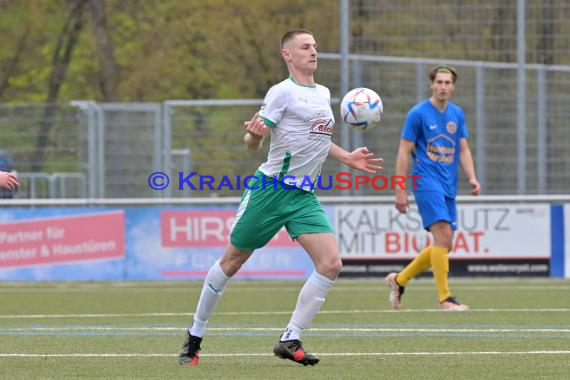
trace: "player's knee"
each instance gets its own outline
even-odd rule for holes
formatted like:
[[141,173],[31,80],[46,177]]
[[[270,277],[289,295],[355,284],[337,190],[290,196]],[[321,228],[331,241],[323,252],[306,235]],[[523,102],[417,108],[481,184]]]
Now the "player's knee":
[[240,263],[233,259],[225,256],[223,256],[220,260],[220,266],[225,275],[229,277],[233,276],[241,267],[242,263]]
[[449,239],[445,238],[436,239],[434,242],[434,244],[435,246],[447,248],[449,250],[451,249],[452,243],[452,238],[450,237]]
[[335,258],[321,263],[317,269],[318,273],[328,278],[333,280],[337,278],[342,268],[342,261],[340,257]]
[[220,266],[222,270],[226,275],[230,277],[237,273],[242,266],[247,260],[250,257],[251,253],[246,253],[230,248],[224,254],[220,260]]
[[449,250],[451,250],[452,246],[453,235],[450,233],[449,235],[445,235],[443,238],[441,246],[446,248]]
[[452,243],[451,238],[448,242],[448,240],[442,240],[436,241],[434,242],[434,246],[446,248],[449,252],[450,251],[452,247]]
[[434,244],[435,246],[444,247],[448,249],[449,250],[451,250],[452,246],[453,237],[453,233],[450,229],[449,231],[443,230],[445,231],[439,231],[434,238]]
[[338,257],[333,261],[331,262],[331,266],[330,268],[331,272],[335,274],[335,277],[337,277],[340,272],[342,268],[342,261],[340,257]]

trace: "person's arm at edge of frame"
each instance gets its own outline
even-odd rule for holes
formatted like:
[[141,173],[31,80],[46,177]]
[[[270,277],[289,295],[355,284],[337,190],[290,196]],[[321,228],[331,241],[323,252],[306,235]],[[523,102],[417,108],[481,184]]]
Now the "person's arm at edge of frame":
[[250,121],[244,122],[244,127],[247,131],[243,139],[247,149],[252,152],[258,151],[261,148],[263,140],[268,133],[269,129],[265,124],[263,120],[258,116],[260,112],[256,112]]
[[12,172],[1,172],[0,170],[0,188],[2,188],[8,190],[14,190],[19,187],[19,182],[16,174]]
[[[410,154],[414,151],[415,147],[415,142],[407,140],[408,139],[401,138],[397,156],[395,172],[396,176],[407,178],[410,161]],[[407,189],[403,189],[397,188],[396,191],[395,208],[401,213],[406,213],[409,206],[409,201]]]
[[337,145],[332,142],[329,151],[328,156],[353,168],[371,174],[383,169],[383,167],[376,164],[383,162],[383,158],[374,158],[374,153],[369,152],[368,148],[362,147],[356,149],[350,153]]
[[471,190],[470,194],[475,196],[480,194],[481,189],[475,173],[474,163],[470,149],[466,138],[460,138],[460,163],[468,179],[471,186]]

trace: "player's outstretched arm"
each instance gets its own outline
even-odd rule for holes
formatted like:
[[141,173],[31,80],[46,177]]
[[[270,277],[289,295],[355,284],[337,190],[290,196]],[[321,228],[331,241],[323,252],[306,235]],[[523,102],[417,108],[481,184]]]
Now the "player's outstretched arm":
[[468,179],[471,186],[471,195],[479,195],[481,190],[480,185],[476,177],[472,155],[466,138],[461,138],[460,143],[461,144],[460,151],[460,163]]
[[356,149],[350,153],[333,143],[332,142],[329,152],[329,156],[355,169],[372,174],[384,168],[376,164],[383,162],[383,158],[375,158],[373,153],[369,152],[366,147],[361,147]]
[[[400,142],[399,148],[396,161],[396,176],[407,178],[410,161],[410,154],[414,151],[415,147],[415,143],[406,139],[402,138]],[[409,200],[407,190],[398,188],[396,190],[395,208],[401,213],[406,213],[409,206]]]
[[243,140],[246,146],[249,151],[256,151],[260,149],[262,145],[263,140],[268,133],[269,129],[264,123],[262,119],[258,117],[259,112],[256,112],[250,121],[244,122],[244,127],[247,131],[244,136]]
[[15,173],[9,172],[0,172],[0,188],[6,189],[9,190],[14,190],[19,186],[19,182],[17,177]]

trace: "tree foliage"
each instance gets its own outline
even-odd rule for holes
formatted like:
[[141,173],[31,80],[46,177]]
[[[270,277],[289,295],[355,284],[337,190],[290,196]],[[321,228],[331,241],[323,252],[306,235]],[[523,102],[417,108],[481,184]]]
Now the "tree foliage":
[[[246,98],[262,96],[269,85],[285,76],[285,68],[279,58],[279,38],[289,28],[303,27],[313,30],[326,50],[337,49],[338,31],[337,3],[329,0],[314,0],[308,3],[300,0],[278,1],[252,0],[245,2],[238,0],[183,1],[175,0],[85,0],[91,4],[85,11],[92,16],[85,18],[86,27],[82,30],[57,101],[80,99],[131,101],[159,101],[175,98]],[[46,100],[53,63],[52,58],[74,1],[2,0],[0,6],[0,86],[4,77],[6,84],[0,94],[0,102],[33,102]]]
[[[314,31],[321,51],[336,52],[339,46],[339,2],[331,0],[185,0],[84,0],[87,4],[80,33],[55,101],[66,102],[72,99],[92,99],[102,101],[161,101],[166,99],[227,98],[255,98],[263,96],[268,87],[286,75],[285,67],[279,58],[278,38],[288,29],[302,27]],[[351,50],[359,53],[457,59],[512,61],[516,59],[516,3],[497,0],[436,1],[428,4],[420,0],[351,0]],[[0,0],[0,102],[42,102],[55,99],[49,95],[54,52],[76,0]],[[568,43],[570,10],[564,0],[527,0],[527,60],[534,63],[568,64]]]

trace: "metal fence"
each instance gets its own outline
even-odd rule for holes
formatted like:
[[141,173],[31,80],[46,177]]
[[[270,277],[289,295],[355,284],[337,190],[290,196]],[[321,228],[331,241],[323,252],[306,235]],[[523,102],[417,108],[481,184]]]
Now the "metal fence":
[[[388,175],[392,173],[401,127],[407,111],[416,102],[429,96],[427,73],[432,66],[438,63],[451,63],[458,68],[459,76],[453,101],[465,110],[467,123],[470,133],[469,142],[474,155],[478,174],[486,194],[541,194],[566,193],[569,185],[570,154],[566,148],[570,135],[567,126],[570,114],[570,66],[525,65],[525,81],[526,93],[524,127],[520,128],[517,116],[518,99],[516,94],[518,84],[516,64],[492,62],[478,62],[361,55],[349,55],[352,69],[349,87],[365,86],[376,90],[383,98],[385,110],[384,119],[381,128],[363,133],[351,132],[352,146],[361,145],[364,141],[371,149],[391,160],[386,162]],[[323,54],[321,58],[326,58],[334,70],[340,59],[339,54]],[[462,185],[459,190],[466,191],[467,182],[460,179]],[[521,132],[523,139],[519,139]]]
[[[469,139],[484,194],[568,194],[570,187],[570,133],[567,126],[570,114],[570,3],[562,0],[502,1],[478,0],[425,2],[418,0],[340,0],[340,53],[321,53],[317,81],[329,87],[333,95],[333,109],[338,120],[338,100],[349,87],[364,86],[377,90],[384,102],[385,113],[380,127],[366,132],[354,131],[338,123],[332,140],[347,149],[365,145],[385,159],[385,177],[393,174],[401,127],[407,111],[416,102],[429,96],[427,74],[431,66],[438,63],[454,64],[460,73],[453,101],[464,108],[470,135]],[[242,123],[258,109],[261,99],[240,100],[174,100],[161,103],[111,104],[81,101],[66,105],[0,105],[0,124],[3,134],[1,147],[9,152],[22,180],[18,198],[94,198],[240,196],[236,178],[252,174],[264,158],[268,146],[255,155],[246,151],[241,141],[243,134]],[[233,181],[231,186],[201,191],[178,187],[178,172],[219,177],[226,175]],[[148,175],[158,171],[166,173],[173,181],[165,191],[154,191],[148,184]],[[378,191],[365,187],[341,195],[391,195],[392,190]],[[323,175],[333,175],[348,168],[328,160],[323,169]],[[460,176],[460,193],[466,193],[468,183]],[[339,190],[328,190],[326,195],[340,195]]]
[[0,105],[0,129],[2,133],[1,148],[12,157],[11,169],[16,170],[19,174],[21,186],[13,196],[19,198],[42,198],[85,197],[87,184],[86,175],[89,169],[88,163],[85,159],[88,149],[87,144],[88,138],[86,126],[84,120],[74,107],[66,105],[52,105],[39,104],[35,105]]
[[570,3],[566,0],[440,0],[434,1],[412,0],[341,0],[340,4],[346,3],[344,13],[348,16],[350,28],[350,52],[361,54],[380,54],[392,56],[425,57],[444,59],[503,62],[518,62],[520,36],[524,37],[524,61],[528,63],[549,64],[570,64],[570,47],[569,43],[570,27]]
[[568,157],[560,143],[569,138],[564,126],[567,116],[568,92],[570,81],[570,3],[563,0],[524,0],[510,1],[478,0],[425,2],[417,0],[340,0],[340,56],[336,57],[340,66],[339,93],[344,93],[351,87],[364,84],[377,89],[399,112],[401,104],[412,103],[410,95],[415,92],[417,100],[427,95],[426,79],[427,65],[438,63],[453,63],[460,67],[460,79],[455,99],[465,110],[471,132],[471,144],[475,146],[479,174],[488,193],[510,193],[527,194],[561,192],[565,190]]
[[[268,151],[266,145],[261,152],[253,154],[245,150],[242,143],[242,125],[259,107],[261,99],[247,100],[171,101],[160,104],[90,104],[84,108],[57,107],[53,129],[46,144],[42,170],[33,173],[36,137],[41,124],[42,105],[0,106],[0,120],[4,133],[4,141],[23,182],[18,198],[37,198],[87,197],[95,198],[219,196],[238,196],[241,192],[236,181],[253,173]],[[488,67],[481,63],[462,63],[455,101],[464,107],[471,134],[469,139],[485,194],[516,194],[519,180],[517,173],[517,127],[514,112],[516,101],[510,94],[514,75],[513,69]],[[525,149],[525,194],[568,194],[570,161],[568,150],[570,135],[564,123],[570,118],[569,97],[564,89],[563,75],[569,75],[565,88],[570,87],[570,73],[538,67],[529,69],[528,85],[536,88],[536,96],[527,97],[527,131]],[[332,140],[344,147],[365,145],[385,159],[383,175],[393,174],[401,124],[409,107],[419,98],[428,96],[425,78],[428,62],[381,62],[378,58],[353,56],[354,66],[358,66],[362,80],[354,79],[353,85],[364,85],[376,89],[383,97],[385,108],[382,124],[379,128],[363,132],[349,130],[352,137],[349,144],[341,141],[341,131],[348,128],[338,123]],[[205,184],[202,190],[191,190],[188,186],[178,189],[178,172],[187,175],[191,172],[197,173],[192,182],[199,189],[198,176],[213,176],[217,179],[211,191]],[[153,191],[148,184],[149,175],[158,171],[166,173],[171,179],[171,185],[164,191]],[[329,159],[323,168],[323,176],[333,175],[349,169]],[[377,191],[366,185],[361,191],[352,190],[349,195],[389,195],[391,190]],[[320,64],[330,73],[338,65],[338,59],[332,54]],[[383,79],[394,65],[408,72],[399,78]],[[233,185],[219,188],[220,178],[226,175]],[[461,177],[460,192],[466,192],[466,181]],[[340,190],[327,190],[326,195],[341,195]],[[338,98],[332,103],[338,121]]]

